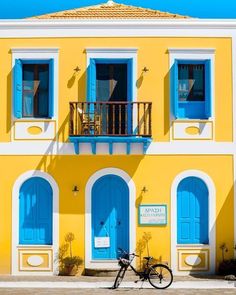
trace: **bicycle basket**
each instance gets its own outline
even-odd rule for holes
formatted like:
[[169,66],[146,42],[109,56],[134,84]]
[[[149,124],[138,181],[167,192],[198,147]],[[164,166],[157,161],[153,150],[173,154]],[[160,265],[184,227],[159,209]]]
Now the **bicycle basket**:
[[125,267],[129,266],[130,262],[128,259],[122,257],[120,258],[119,259],[118,263],[121,267]]

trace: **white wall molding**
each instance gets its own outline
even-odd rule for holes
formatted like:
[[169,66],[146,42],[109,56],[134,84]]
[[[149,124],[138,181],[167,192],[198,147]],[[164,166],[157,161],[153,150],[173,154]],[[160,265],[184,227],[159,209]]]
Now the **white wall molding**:
[[[152,142],[147,150],[146,155],[190,155],[232,155],[230,156],[236,155],[236,143],[227,143],[229,142],[222,143],[205,140],[180,140],[182,141],[162,142]],[[31,156],[36,155],[40,156],[47,155],[75,155],[74,146],[72,143],[64,143],[48,140],[17,140],[17,141],[6,143],[0,143],[0,156],[9,155],[26,155]],[[99,154],[109,155],[109,151],[108,144],[100,145],[99,143]],[[84,144],[80,144],[84,146],[81,149],[81,155],[85,154],[92,155],[91,146]],[[136,146],[131,145],[131,154],[143,154],[142,149],[136,148],[137,144],[133,144]],[[114,155],[120,155],[124,154],[124,149],[117,149],[114,150]]]
[[210,54],[214,54],[215,53],[215,49],[213,48],[168,48],[168,52],[171,54],[208,54],[206,55]]
[[[57,48],[50,48],[42,47],[44,48],[32,47],[24,47],[20,48],[11,48],[12,56],[12,73],[15,65],[16,59],[27,60],[45,60],[52,59],[54,60],[53,75],[54,79],[53,88],[53,96],[54,110],[54,114],[53,118],[50,119],[55,120],[56,120],[56,131],[58,128],[58,124],[57,120],[58,114],[58,98],[59,80],[58,82],[59,76],[59,49]],[[12,123],[11,132],[11,138],[13,142],[14,140],[14,127]],[[13,108],[14,104],[12,103],[12,122],[17,120],[14,116],[14,112]],[[13,80],[14,77],[12,75],[12,102],[13,102],[14,85]]]
[[195,19],[173,20],[174,19],[166,20],[111,20],[35,20],[0,20],[0,38],[14,38],[51,37],[98,37],[139,36],[141,37],[154,36],[158,37],[163,36],[171,36],[176,37],[187,36],[191,37],[198,36],[214,36],[231,37],[234,30],[236,30],[236,20],[230,20]]
[[[216,220],[216,192],[214,183],[210,177],[205,172],[197,170],[187,170],[178,174],[175,178],[172,183],[171,190],[171,266],[174,274],[183,275],[189,274],[190,272],[178,271],[177,265],[178,267],[177,246],[177,192],[178,186],[181,181],[187,177],[197,177],[204,181],[208,189],[209,197],[209,238],[210,256],[209,254],[210,260],[209,273],[214,273],[215,271],[216,242],[216,230],[215,226]],[[189,246],[194,249],[193,245]],[[199,249],[199,245],[195,245],[198,247]]]
[[129,224],[130,242],[129,249],[131,253],[135,251],[136,245],[136,208],[135,204],[136,198],[136,190],[135,185],[131,177],[124,171],[120,169],[116,168],[106,168],[97,171],[90,177],[86,185],[85,192],[85,253],[85,267],[88,268],[94,269],[98,268],[103,269],[118,269],[117,261],[111,262],[92,261],[92,256],[91,228],[92,224],[91,219],[92,217],[91,212],[91,208],[92,188],[94,184],[97,180],[103,176],[111,174],[116,175],[122,178],[126,183],[128,187],[129,191]]
[[108,47],[110,48],[86,48],[86,53],[89,54],[94,54],[105,53],[112,54],[121,53],[136,54],[138,50],[138,48],[112,48]]
[[[210,96],[211,98],[211,118],[209,118],[209,121],[213,121],[213,141],[214,139],[214,133],[215,127],[214,129],[215,113],[215,49],[213,48],[194,48],[188,47],[190,48],[170,48],[168,49],[169,55],[169,70],[173,67],[175,60],[196,60],[194,61],[209,59],[211,62],[210,76],[211,80],[211,92]],[[172,108],[173,109],[170,108],[169,116],[171,122],[176,120],[174,115],[173,104],[171,104]],[[173,99],[173,95],[172,82],[170,78],[170,86],[171,100]],[[173,136],[173,127],[171,127],[171,133]]]
[[[53,245],[51,246],[53,250],[53,264],[54,262],[53,272],[41,272],[43,273],[38,272],[36,273],[27,271],[27,275],[43,275],[58,274],[58,265],[56,261],[57,254],[59,247],[59,189],[57,184],[52,176],[45,172],[37,170],[32,170],[24,173],[19,176],[15,182],[13,186],[12,193],[12,255],[11,270],[11,274],[16,275],[22,275],[23,273],[19,271],[18,249],[19,243],[19,195],[20,189],[23,183],[32,177],[40,177],[46,180],[50,185],[52,189],[53,193]],[[38,245],[30,245],[31,248],[37,247],[38,248],[46,248],[42,245],[36,246]],[[25,244],[23,247],[27,247]],[[46,246],[48,248],[50,246]]]
[[[91,59],[107,59],[105,60],[114,59],[131,59],[132,61],[132,82],[131,80],[132,85],[128,87],[132,87],[132,98],[131,96],[132,102],[138,101],[137,100],[137,88],[136,84],[137,80],[137,67],[138,69],[137,60],[137,48],[130,48],[126,47],[120,48],[98,48],[94,47],[96,48],[88,48],[86,49],[87,57],[87,68],[89,68]],[[138,107],[134,106],[133,111],[133,122],[136,122],[137,122],[137,108]],[[133,130],[137,129],[137,124],[136,126],[135,123],[133,125]]]
[[23,54],[27,53],[25,54],[34,53],[57,53],[59,52],[59,48],[38,48],[31,47],[27,48],[11,48],[11,52],[14,54],[22,54],[23,52]]

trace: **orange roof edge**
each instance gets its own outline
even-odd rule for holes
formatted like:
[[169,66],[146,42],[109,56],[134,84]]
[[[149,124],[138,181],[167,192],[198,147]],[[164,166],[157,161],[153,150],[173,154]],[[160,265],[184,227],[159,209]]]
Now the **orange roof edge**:
[[106,3],[78,8],[62,11],[46,14],[32,17],[29,19],[179,19],[188,18],[190,17],[177,14],[146,8],[128,5],[117,3],[112,0],[108,0]]

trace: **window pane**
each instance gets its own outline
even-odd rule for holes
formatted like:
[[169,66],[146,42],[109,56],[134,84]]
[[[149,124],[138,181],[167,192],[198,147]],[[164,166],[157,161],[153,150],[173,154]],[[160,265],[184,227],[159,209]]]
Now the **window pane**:
[[49,64],[24,64],[23,67],[23,98],[22,96],[23,102],[23,117],[48,117],[49,97]]
[[49,98],[49,65],[47,64],[45,65],[40,65],[39,68],[39,79],[40,81],[38,95],[37,100],[38,98],[37,106],[38,104],[38,116],[41,117],[48,117]]
[[205,65],[203,64],[179,64],[178,67],[178,100],[181,101],[205,101]]
[[33,109],[34,91],[34,82],[29,80],[23,80],[23,116],[28,117],[34,116],[33,115]]

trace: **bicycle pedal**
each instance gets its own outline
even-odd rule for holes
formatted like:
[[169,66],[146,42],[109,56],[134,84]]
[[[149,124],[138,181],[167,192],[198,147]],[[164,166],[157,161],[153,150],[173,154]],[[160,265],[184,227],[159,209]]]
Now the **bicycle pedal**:
[[134,283],[138,283],[139,281],[140,280],[136,280],[135,282],[134,280]]

